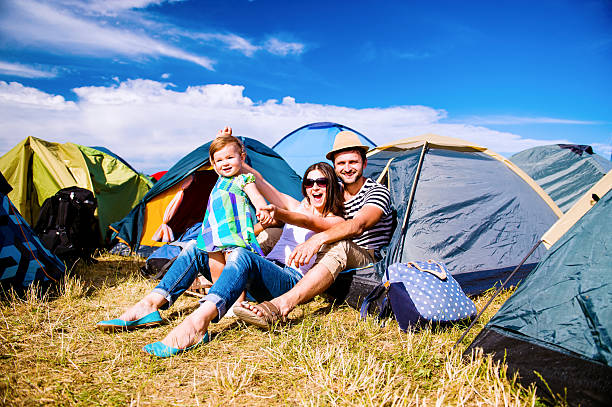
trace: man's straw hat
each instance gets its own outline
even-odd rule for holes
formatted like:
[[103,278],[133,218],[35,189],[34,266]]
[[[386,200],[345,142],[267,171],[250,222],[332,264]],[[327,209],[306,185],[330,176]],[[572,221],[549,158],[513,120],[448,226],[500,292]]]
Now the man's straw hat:
[[334,154],[342,150],[355,149],[360,149],[366,152],[370,149],[368,146],[362,144],[357,135],[353,132],[344,130],[338,133],[335,138],[332,150],[326,154],[326,158],[333,161]]

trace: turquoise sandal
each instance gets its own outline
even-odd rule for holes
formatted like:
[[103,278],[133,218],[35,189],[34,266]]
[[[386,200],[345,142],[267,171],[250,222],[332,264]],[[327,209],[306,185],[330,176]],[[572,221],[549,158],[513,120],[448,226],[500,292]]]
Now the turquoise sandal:
[[116,319],[101,321],[96,324],[97,328],[103,331],[111,332],[118,331],[127,331],[141,328],[157,326],[161,324],[162,320],[160,313],[157,310],[151,313],[150,313],[139,319],[132,321],[127,321],[120,319]]

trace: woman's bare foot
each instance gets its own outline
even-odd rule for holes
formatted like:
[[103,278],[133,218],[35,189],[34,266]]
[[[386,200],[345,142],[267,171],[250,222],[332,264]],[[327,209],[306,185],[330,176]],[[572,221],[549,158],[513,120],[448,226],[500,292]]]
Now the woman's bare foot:
[[125,321],[133,321],[143,317],[159,309],[163,305],[168,301],[161,295],[157,293],[150,293],[142,299],[123,313],[119,318]]
[[161,342],[167,346],[179,349],[184,349],[195,344],[203,338],[206,332],[210,322],[217,314],[217,310],[214,304],[209,302],[205,302],[169,333]]

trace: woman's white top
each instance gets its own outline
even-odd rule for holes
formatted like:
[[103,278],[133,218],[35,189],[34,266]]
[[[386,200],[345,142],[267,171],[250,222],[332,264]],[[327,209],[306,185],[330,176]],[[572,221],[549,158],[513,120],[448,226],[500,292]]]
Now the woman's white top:
[[[266,257],[267,259],[276,261],[291,267],[297,270],[303,275],[313,266],[316,256],[314,256],[310,259],[309,263],[298,268],[294,264],[292,265],[288,264],[288,259],[290,255],[297,246],[302,243],[316,233],[312,230],[289,224],[285,224],[280,238],[277,243]],[[298,212],[307,214],[308,213],[301,203],[295,211]]]

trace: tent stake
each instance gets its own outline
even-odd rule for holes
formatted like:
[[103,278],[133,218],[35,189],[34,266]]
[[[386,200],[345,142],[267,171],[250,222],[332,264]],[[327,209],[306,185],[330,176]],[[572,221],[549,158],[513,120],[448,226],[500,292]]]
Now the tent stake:
[[464,332],[461,336],[453,346],[452,350],[454,350],[463,339],[464,339],[471,329],[476,323],[479,318],[511,279],[512,277],[532,254],[542,242],[540,239],[532,248],[529,252],[523,259],[516,267],[513,271],[501,285],[490,300],[486,304],[474,319],[468,328]]

